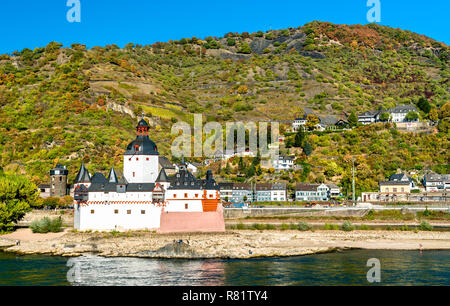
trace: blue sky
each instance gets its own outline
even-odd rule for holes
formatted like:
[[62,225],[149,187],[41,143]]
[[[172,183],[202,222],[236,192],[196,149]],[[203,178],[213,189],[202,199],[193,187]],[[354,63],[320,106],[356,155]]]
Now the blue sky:
[[[200,0],[182,1],[178,0],[164,1],[142,0],[81,0],[81,23],[69,23],[65,17],[70,8],[66,6],[67,0],[18,0],[12,1],[2,0],[0,4],[0,23],[2,31],[0,38],[0,54],[8,53],[25,48],[33,49],[47,45],[51,41],[56,41],[68,46],[73,43],[81,43],[91,47],[115,43],[121,47],[127,43],[151,44],[157,41],[166,41],[195,36],[201,38],[208,36],[222,36],[228,32],[250,32],[301,26],[313,20],[327,21],[340,24],[367,24],[367,0],[302,0],[290,1],[244,0],[210,1]],[[450,45],[450,31],[448,14],[450,10],[450,1],[446,0],[433,1],[403,0],[381,0],[381,24],[408,30],[426,35]]]

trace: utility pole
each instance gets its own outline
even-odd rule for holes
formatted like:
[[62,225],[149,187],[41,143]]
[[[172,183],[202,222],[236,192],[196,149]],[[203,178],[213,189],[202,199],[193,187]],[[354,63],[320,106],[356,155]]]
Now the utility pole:
[[353,162],[352,171],[352,177],[353,175],[352,184],[352,192],[353,203],[354,207],[356,203],[355,184],[355,171],[354,158],[352,158],[352,164]]

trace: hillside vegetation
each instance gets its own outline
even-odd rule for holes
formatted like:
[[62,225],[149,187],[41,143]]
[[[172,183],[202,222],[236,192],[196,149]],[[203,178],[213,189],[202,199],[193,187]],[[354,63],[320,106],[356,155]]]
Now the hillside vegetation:
[[[169,134],[172,124],[180,120],[192,123],[194,113],[203,113],[205,121],[291,120],[310,109],[317,114],[347,116],[353,111],[357,113],[372,109],[391,108],[398,104],[415,103],[424,98],[431,107],[420,112],[421,119],[440,117],[439,132],[431,135],[400,134],[390,126],[381,125],[357,128],[348,132],[307,136],[314,152],[307,157],[298,152],[305,169],[282,178],[292,184],[297,180],[315,181],[349,179],[348,156],[357,155],[361,186],[376,188],[376,181],[399,168],[409,169],[429,167],[440,172],[448,171],[449,80],[448,59],[448,46],[421,35],[374,24],[349,26],[313,21],[303,27],[252,33],[228,33],[224,37],[190,38],[143,46],[130,43],[122,49],[115,45],[86,49],[84,45],[76,44],[67,49],[55,42],[34,50],[26,49],[7,55],[0,55],[0,166],[6,170],[27,174],[36,184],[48,180],[48,171],[58,162],[67,165],[73,180],[82,159],[91,171],[104,171],[114,164],[120,168],[122,151],[135,134],[136,117],[144,112],[152,127],[151,136],[163,154],[170,156],[170,145],[175,136]],[[232,179],[239,171],[230,166],[224,175]],[[227,167],[223,165],[214,165],[217,172]],[[264,176],[256,164],[256,175]]]

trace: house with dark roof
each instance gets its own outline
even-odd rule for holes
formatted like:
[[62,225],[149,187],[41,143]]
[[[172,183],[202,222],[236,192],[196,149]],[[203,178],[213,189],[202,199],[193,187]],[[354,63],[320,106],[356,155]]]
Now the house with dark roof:
[[364,125],[375,123],[379,121],[380,113],[382,112],[378,111],[367,111],[362,114],[358,115],[358,122]]

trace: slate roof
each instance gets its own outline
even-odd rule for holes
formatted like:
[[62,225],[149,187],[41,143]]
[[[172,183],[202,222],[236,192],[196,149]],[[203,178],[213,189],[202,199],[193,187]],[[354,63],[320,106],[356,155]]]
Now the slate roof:
[[88,171],[85,167],[84,163],[83,162],[78,173],[76,177],[74,182],[77,183],[86,183],[91,182],[91,177]]
[[159,164],[160,164],[162,168],[169,169],[175,169],[175,166],[171,163],[167,157],[163,156],[159,156]]
[[409,181],[386,181],[384,182],[379,182],[380,187],[382,185],[408,185],[409,187],[410,183]]
[[187,164],[183,164],[179,166],[179,170],[178,173],[173,176],[172,179],[169,189],[201,189],[201,183],[195,179],[195,177],[187,170],[186,165]]
[[389,109],[388,113],[407,113],[411,111],[413,111],[418,112],[415,106],[411,104],[407,105],[401,105],[394,107],[396,108]]
[[208,170],[206,175],[206,179],[202,181],[202,188],[206,190],[218,190],[220,189],[218,184],[216,182],[213,177],[212,171],[210,170]]
[[126,151],[123,155],[159,155],[157,147],[155,143],[146,135],[138,135],[135,140],[130,143],[127,147]]
[[117,184],[119,180],[118,181],[118,177],[113,167],[112,167],[109,174],[108,178],[108,182],[111,183],[115,183]]
[[296,191],[317,191],[317,188],[321,185],[319,184],[310,184],[298,183],[296,186]]
[[232,190],[233,188],[234,183],[230,183],[222,182],[220,183],[218,183],[220,190]]
[[159,174],[157,180],[156,178],[156,182],[169,182],[169,180],[165,171],[164,168],[162,168]]
[[380,111],[367,111],[362,114],[357,117],[376,117],[379,113],[380,115]]

